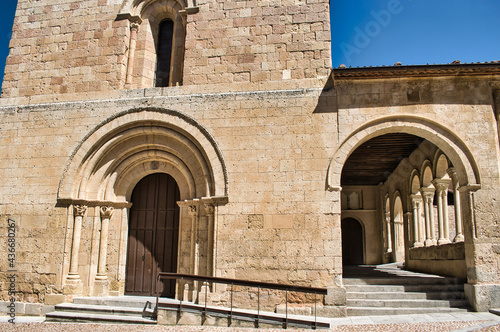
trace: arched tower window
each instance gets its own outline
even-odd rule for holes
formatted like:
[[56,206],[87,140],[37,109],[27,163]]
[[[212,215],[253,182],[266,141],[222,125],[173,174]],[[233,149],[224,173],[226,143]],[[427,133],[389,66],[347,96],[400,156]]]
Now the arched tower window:
[[126,72],[124,88],[139,89],[153,87],[165,87],[183,85],[183,75],[187,20],[187,15],[197,13],[198,9],[194,1],[150,0],[123,0],[124,4],[117,18],[121,20],[130,20],[130,34]]
[[174,25],[173,21],[169,19],[164,19],[159,25],[158,39],[157,50],[157,58],[155,78],[155,87],[166,87],[170,86],[170,78],[172,54],[172,50],[174,29]]

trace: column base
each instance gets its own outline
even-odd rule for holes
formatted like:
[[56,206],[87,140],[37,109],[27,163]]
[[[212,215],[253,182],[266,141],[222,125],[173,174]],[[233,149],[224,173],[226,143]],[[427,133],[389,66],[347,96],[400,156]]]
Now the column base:
[[459,234],[454,238],[453,242],[463,242],[464,240],[464,236],[463,234]]
[[439,245],[452,243],[451,242],[450,240],[445,238],[442,238],[438,240],[437,243]]
[[433,246],[437,244],[437,241],[434,239],[426,239],[424,243],[426,247]]
[[65,285],[63,287],[63,294],[68,295],[82,295],[83,293],[83,284],[80,278],[77,275],[78,279],[73,275],[67,277]]
[[109,295],[109,283],[107,279],[97,279],[97,276],[96,279],[94,283],[94,290],[93,292],[94,296],[98,296],[100,297]]
[[422,247],[425,245],[421,242],[416,242],[416,244],[415,242],[411,248],[417,248]]

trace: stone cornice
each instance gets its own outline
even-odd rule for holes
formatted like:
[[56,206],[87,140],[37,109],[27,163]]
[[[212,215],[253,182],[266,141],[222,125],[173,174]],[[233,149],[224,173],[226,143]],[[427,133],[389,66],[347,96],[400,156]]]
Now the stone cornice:
[[467,64],[449,64],[427,65],[398,66],[376,67],[336,68],[332,70],[332,75],[335,80],[375,79],[400,78],[423,77],[465,76],[500,75],[500,62],[491,62],[487,63]]

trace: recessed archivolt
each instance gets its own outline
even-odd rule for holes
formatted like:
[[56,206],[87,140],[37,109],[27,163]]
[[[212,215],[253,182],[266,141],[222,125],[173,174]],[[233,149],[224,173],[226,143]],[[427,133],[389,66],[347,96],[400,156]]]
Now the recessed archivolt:
[[178,7],[180,10],[184,10],[197,7],[197,0],[124,0],[118,16],[140,16],[147,8],[158,4],[164,6],[166,5]]
[[363,143],[375,137],[390,133],[406,133],[421,137],[436,145],[449,159],[456,169],[460,184],[465,186],[480,184],[480,174],[476,163],[470,151],[466,145],[461,139],[439,124],[423,118],[408,116],[395,116],[382,118],[368,123],[355,130],[343,141],[331,159],[328,171],[327,184],[328,190],[339,190],[341,186],[340,180],[343,167],[350,154],[356,150]]
[[222,155],[215,141],[208,131],[192,119],[181,113],[170,110],[147,108],[132,110],[120,113],[99,125],[83,139],[70,158],[59,185],[58,199],[84,199],[91,200],[124,201],[129,199],[133,188],[140,179],[149,174],[161,172],[170,174],[178,183],[181,193],[181,199],[187,199],[218,196],[227,196],[227,174]]

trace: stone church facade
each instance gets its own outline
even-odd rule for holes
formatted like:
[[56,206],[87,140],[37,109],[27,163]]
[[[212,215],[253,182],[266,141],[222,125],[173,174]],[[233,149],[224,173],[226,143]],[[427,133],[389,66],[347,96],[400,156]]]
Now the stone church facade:
[[[473,308],[480,311],[500,305],[499,153],[500,63],[331,69],[329,0],[212,1],[208,0],[19,0],[0,101],[0,205],[2,253],[1,271],[15,270],[16,301],[40,314],[46,306],[70,300],[75,296],[152,295],[161,290],[166,296],[196,300],[200,288],[190,284],[159,288],[154,278],[161,271],[285,283],[329,288],[324,302],[330,316],[345,316],[345,294],[342,284],[343,264],[376,264],[402,261],[408,269],[465,278],[466,297]],[[15,259],[9,263],[9,225],[15,225]],[[9,278],[3,274],[0,286],[3,301],[9,302]],[[212,288],[212,299],[224,296],[224,290]]]

